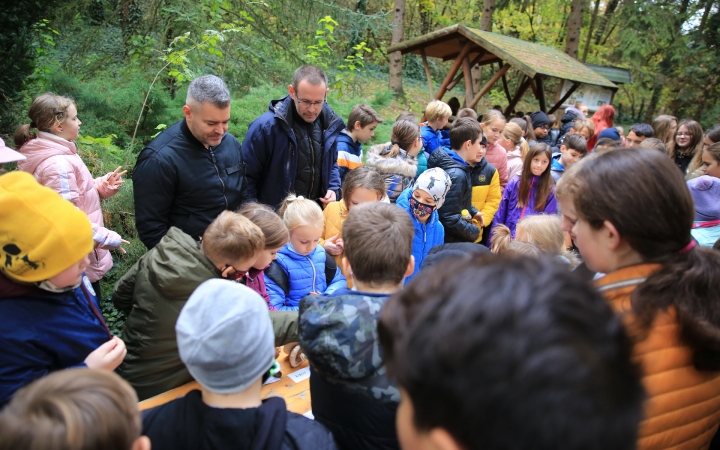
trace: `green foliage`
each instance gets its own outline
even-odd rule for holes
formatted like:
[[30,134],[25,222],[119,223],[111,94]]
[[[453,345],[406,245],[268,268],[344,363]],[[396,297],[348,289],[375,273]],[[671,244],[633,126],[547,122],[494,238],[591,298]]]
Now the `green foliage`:
[[[56,93],[72,97],[77,103],[78,115],[83,123],[81,130],[90,129],[93,135],[102,136],[114,136],[114,143],[123,149],[129,145],[135,125],[136,115],[142,105],[148,83],[141,78],[111,79],[95,79],[83,82],[72,76],[59,72],[48,75],[46,89]],[[171,100],[162,88],[151,92],[145,109],[145,113],[138,132],[140,144],[149,140],[156,132],[155,128],[158,123],[173,123],[179,120],[183,99]],[[143,147],[138,144],[132,151],[137,152]]]

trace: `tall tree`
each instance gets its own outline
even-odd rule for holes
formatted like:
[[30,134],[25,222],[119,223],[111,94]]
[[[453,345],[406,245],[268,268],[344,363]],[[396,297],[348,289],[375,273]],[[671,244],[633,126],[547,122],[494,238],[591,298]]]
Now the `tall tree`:
[[589,28],[585,45],[582,58],[583,63],[586,61],[591,41],[592,36],[597,18],[599,12],[600,0],[595,0],[595,4]]
[[[482,13],[480,21],[480,30],[485,31],[492,31],[492,17],[496,4],[496,0],[483,0]],[[479,92],[482,75],[482,68],[478,65],[476,65],[471,68],[472,82],[474,90]]]
[[[598,26],[598,29],[596,33],[595,42],[596,46],[600,44],[605,31],[611,20],[619,4],[619,0],[610,0],[607,4],[604,11],[603,16]],[[612,32],[612,27],[610,32]]]
[[581,29],[585,6],[585,0],[572,0],[570,14],[568,20],[566,41],[565,44],[565,53],[576,59],[578,58],[578,54]]
[[[389,76],[389,89],[395,92],[398,97],[404,95],[402,80],[403,59],[400,50],[389,54],[390,61]],[[403,39],[404,33],[405,8],[406,0],[395,0],[394,4],[393,19],[393,28],[391,41],[391,45],[399,44]]]

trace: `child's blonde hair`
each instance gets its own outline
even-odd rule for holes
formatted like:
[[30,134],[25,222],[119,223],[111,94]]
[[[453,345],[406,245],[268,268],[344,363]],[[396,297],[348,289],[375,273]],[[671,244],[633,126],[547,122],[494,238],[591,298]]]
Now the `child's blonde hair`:
[[427,106],[425,110],[425,116],[427,121],[433,121],[442,118],[448,118],[452,115],[452,111],[449,105],[439,100],[432,100]]
[[63,124],[67,118],[67,111],[70,106],[75,105],[74,101],[70,98],[57,95],[50,93],[45,93],[35,98],[31,104],[28,115],[32,123],[21,125],[14,133],[14,141],[15,145],[18,149],[28,141],[38,136],[31,129],[38,129],[39,131],[50,132],[52,127],[56,124]]
[[290,232],[301,226],[314,226],[323,229],[324,225],[324,216],[321,208],[317,203],[304,197],[293,194],[289,194],[283,202],[278,212],[282,218],[285,225]]
[[236,261],[249,259],[265,249],[265,238],[262,230],[243,215],[230,211],[223,211],[208,227],[203,235],[201,248],[203,254],[215,264],[227,263]]
[[516,230],[516,240],[521,236],[525,237],[525,241],[536,246],[544,252],[556,256],[563,256],[567,258],[573,268],[579,263],[578,259],[574,253],[565,249],[565,235],[562,229],[562,225],[560,217],[556,215],[539,214],[525,217],[518,222]]
[[245,217],[260,228],[263,233],[265,240],[265,249],[275,249],[284,246],[288,240],[288,230],[280,216],[269,206],[253,202],[245,204],[238,213]]
[[511,256],[521,256],[540,257],[542,254],[542,250],[537,246],[531,243],[518,241],[513,241],[511,230],[505,225],[499,224],[493,228],[491,238],[491,252],[495,254],[499,254]]
[[513,122],[510,122],[506,124],[504,129],[502,133],[505,139],[508,139],[521,149],[521,158],[524,162],[526,156],[530,149],[529,145],[523,137],[523,130],[518,124]]
[[593,136],[595,131],[595,126],[594,122],[590,119],[576,119],[573,123],[573,128],[574,132],[579,134],[582,130],[587,129],[589,130],[591,136]]
[[486,126],[490,126],[494,122],[498,120],[503,122],[507,122],[505,116],[499,111],[494,109],[490,109],[483,114],[482,123]]
[[137,395],[128,383],[112,372],[79,368],[55,372],[34,382],[18,392],[0,415],[0,448],[76,450],[105,449],[118,450],[130,450],[140,436],[142,427]]

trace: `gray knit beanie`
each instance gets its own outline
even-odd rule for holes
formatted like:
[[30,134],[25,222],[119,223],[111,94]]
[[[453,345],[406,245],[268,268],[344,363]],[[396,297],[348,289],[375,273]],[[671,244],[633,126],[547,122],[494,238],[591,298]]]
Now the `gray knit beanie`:
[[177,339],[180,357],[196,381],[211,392],[222,394],[241,392],[247,388],[271,367],[274,357],[274,332],[267,305],[261,296],[253,290],[236,282],[219,279],[211,279],[200,285],[193,293],[183,308],[176,323]]

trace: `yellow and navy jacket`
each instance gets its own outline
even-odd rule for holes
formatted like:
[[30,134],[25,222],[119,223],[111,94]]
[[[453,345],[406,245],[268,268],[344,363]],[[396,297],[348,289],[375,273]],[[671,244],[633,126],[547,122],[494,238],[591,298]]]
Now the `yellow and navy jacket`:
[[[497,169],[484,158],[476,165],[471,172],[472,180],[472,198],[471,202],[473,207],[484,214],[483,215],[485,226],[489,226],[493,219],[499,207],[502,197],[502,192],[500,188],[500,177]],[[482,232],[478,240],[482,238]]]

